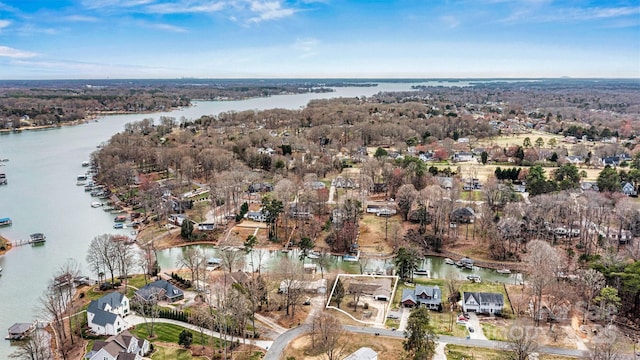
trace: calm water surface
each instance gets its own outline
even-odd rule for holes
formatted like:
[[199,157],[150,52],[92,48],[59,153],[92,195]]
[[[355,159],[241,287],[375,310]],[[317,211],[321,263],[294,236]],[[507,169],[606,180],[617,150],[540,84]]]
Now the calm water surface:
[[[195,106],[171,112],[133,115],[117,115],[100,118],[99,121],[77,126],[0,135],[0,159],[10,159],[0,169],[7,174],[9,185],[0,187],[0,217],[12,217],[13,226],[0,229],[0,234],[14,241],[28,238],[30,233],[43,232],[47,237],[46,245],[37,247],[27,246],[16,247],[7,254],[0,257],[0,265],[3,269],[0,278],[0,291],[4,294],[0,301],[0,332],[5,332],[14,322],[30,322],[41,315],[37,312],[38,299],[55,271],[70,257],[80,262],[84,274],[96,276],[87,272],[85,260],[88,243],[97,235],[120,231],[127,234],[129,230],[114,230],[112,226],[114,215],[89,207],[93,199],[80,187],[75,185],[75,177],[87,169],[80,166],[100,144],[122,129],[125,124],[150,117],[157,119],[161,116],[195,119],[203,115],[214,115],[224,111],[276,108],[299,109],[312,99],[338,97],[370,96],[380,91],[408,91],[413,83],[382,83],[377,87],[338,88],[334,93],[289,95],[239,101],[217,102],[196,102]],[[161,253],[162,266],[166,268],[175,267],[175,258],[180,250],[172,249]],[[8,341],[0,340],[0,358],[7,358],[12,351]],[[344,265],[355,271],[358,265]],[[467,84],[462,82],[455,82],[456,87]],[[432,82],[428,84],[446,84]]]

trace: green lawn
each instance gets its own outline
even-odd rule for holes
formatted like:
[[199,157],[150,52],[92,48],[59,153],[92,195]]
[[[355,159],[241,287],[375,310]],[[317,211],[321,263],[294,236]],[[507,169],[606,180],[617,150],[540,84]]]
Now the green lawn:
[[489,340],[502,341],[506,341],[508,340],[506,336],[505,335],[505,329],[501,327],[491,324],[485,323],[481,323],[482,329],[484,334]]
[[[475,347],[469,347],[465,346],[448,344],[445,348],[445,352],[447,360],[467,360],[471,359],[478,360],[487,360],[504,359],[505,355],[504,350]],[[574,360],[576,358],[556,355],[540,354],[539,360]]]
[[160,347],[156,347],[151,359],[156,360],[184,360],[199,359],[203,360],[208,359],[205,357],[192,357],[190,351],[186,349],[170,348]]
[[[184,329],[183,327],[171,324],[161,323],[156,323],[154,327],[154,332],[155,338],[149,339],[152,343],[157,341],[162,342],[178,343],[179,335]],[[145,324],[140,324],[130,331],[135,336],[148,339],[149,338]],[[201,336],[199,332],[190,330],[193,334],[193,345],[201,345]],[[205,334],[204,339],[206,345],[211,344],[211,340],[215,341],[216,347],[220,348],[220,339],[210,337]]]

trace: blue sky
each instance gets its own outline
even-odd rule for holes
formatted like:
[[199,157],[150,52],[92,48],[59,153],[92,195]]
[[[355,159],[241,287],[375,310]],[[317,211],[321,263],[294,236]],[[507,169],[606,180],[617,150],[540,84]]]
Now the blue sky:
[[420,77],[437,78],[460,77],[611,77],[640,78],[640,0],[589,1],[573,0],[305,0],[0,0],[0,79],[143,78],[201,77],[206,78],[269,77]]

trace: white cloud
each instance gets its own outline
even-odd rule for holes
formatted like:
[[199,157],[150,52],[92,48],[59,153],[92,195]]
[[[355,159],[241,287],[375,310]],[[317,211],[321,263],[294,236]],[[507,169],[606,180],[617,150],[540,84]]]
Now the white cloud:
[[287,8],[283,7],[281,1],[278,0],[276,1],[250,0],[250,10],[258,16],[251,17],[248,21],[253,23],[257,23],[268,20],[273,20],[282,18],[290,16],[294,14],[296,10],[292,8]]
[[97,18],[92,16],[80,15],[71,15],[63,18],[63,20],[71,22],[96,22],[101,21]]
[[107,8],[115,8],[119,7],[128,8],[144,5],[154,2],[154,0],[83,0],[82,2],[83,6],[90,9]]
[[0,30],[1,30],[6,27],[8,27],[11,23],[11,21],[7,20],[0,20]]
[[4,46],[0,46],[0,57],[17,58],[29,58],[37,56],[37,54],[32,52],[25,51],[17,49]]
[[148,23],[150,24],[145,24],[144,26],[155,29],[166,31],[180,33],[184,33],[188,31],[184,28],[177,26],[169,24],[161,23]]
[[584,21],[600,19],[616,19],[640,14],[640,6],[632,7],[607,7],[575,8],[566,8],[549,6],[543,9],[525,8],[521,8],[515,11],[503,21],[509,23],[526,21],[527,22],[567,22]]
[[145,11],[150,13],[165,14],[192,13],[211,13],[220,11],[226,7],[226,3],[222,1],[182,1],[175,3],[162,3],[152,4],[145,7]]

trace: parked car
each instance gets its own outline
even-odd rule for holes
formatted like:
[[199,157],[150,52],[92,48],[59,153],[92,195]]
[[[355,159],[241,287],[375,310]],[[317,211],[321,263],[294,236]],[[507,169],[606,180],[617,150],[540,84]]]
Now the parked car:
[[473,327],[469,326],[471,327],[468,328],[470,333],[473,333],[475,331]]

